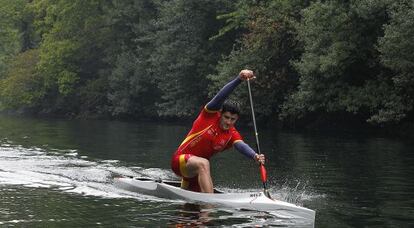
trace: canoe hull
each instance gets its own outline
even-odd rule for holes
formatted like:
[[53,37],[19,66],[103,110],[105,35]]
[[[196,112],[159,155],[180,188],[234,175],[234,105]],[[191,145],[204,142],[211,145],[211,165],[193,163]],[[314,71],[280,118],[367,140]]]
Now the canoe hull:
[[213,194],[194,192],[185,190],[178,187],[180,183],[169,181],[156,181],[151,179],[127,177],[114,178],[114,184],[121,189],[153,196],[171,199],[178,199],[193,202],[200,202],[225,206],[235,208],[270,212],[275,213],[282,217],[296,219],[304,219],[314,221],[315,217],[315,211],[286,202],[268,198],[261,192],[231,193],[221,193]]

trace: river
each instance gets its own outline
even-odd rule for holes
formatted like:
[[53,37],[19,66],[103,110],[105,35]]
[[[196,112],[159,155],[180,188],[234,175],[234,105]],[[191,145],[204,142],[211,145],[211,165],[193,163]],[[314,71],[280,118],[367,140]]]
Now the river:
[[[288,132],[269,129],[260,129],[261,148],[268,158],[266,166],[268,172],[270,192],[273,197],[310,208],[316,211],[315,224],[299,224],[276,216],[271,213],[239,210],[186,203],[178,200],[167,200],[125,191],[114,187],[112,177],[119,175],[129,175],[168,179],[176,178],[169,168],[171,154],[183,139],[191,124],[181,124],[87,120],[66,120],[0,116],[0,227],[150,227],[219,226],[249,227],[254,226],[305,227],[314,225],[318,227],[414,227],[414,155],[412,142],[375,136],[366,132],[310,132],[306,133]],[[261,189],[259,170],[255,164],[236,151],[230,150],[212,158],[212,173],[215,186],[225,191],[243,192]],[[251,127],[239,127],[246,142],[255,145]]]

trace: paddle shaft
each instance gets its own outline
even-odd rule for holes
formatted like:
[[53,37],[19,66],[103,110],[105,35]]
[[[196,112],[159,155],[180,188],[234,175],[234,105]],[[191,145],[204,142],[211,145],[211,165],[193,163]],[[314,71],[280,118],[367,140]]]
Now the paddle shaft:
[[[253,123],[254,127],[256,142],[257,153],[260,154],[261,154],[260,146],[257,128],[253,103],[252,93],[251,91],[250,80],[248,79],[247,81],[249,97]],[[263,185],[265,195],[271,198],[269,193],[267,189],[267,177],[266,170],[263,164],[260,164],[260,168]]]
[[248,89],[249,95],[250,105],[252,116],[252,117],[254,128],[256,142],[256,146],[258,154],[261,154],[259,140],[257,128],[256,122],[254,109],[253,104],[252,94],[251,91],[250,80],[247,80]]

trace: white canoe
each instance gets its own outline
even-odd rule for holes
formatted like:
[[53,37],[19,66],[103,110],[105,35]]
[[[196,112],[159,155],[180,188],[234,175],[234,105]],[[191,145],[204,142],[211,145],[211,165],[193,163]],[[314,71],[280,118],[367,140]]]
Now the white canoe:
[[118,177],[114,179],[114,184],[121,189],[153,196],[171,199],[176,199],[194,202],[200,202],[225,206],[235,208],[271,212],[279,216],[289,219],[305,219],[309,221],[314,221],[316,212],[310,209],[274,199],[271,199],[265,196],[262,192],[230,193],[225,193],[215,189],[215,194],[202,193],[185,190],[179,187],[181,183],[174,181],[164,181],[145,178],[129,177]]

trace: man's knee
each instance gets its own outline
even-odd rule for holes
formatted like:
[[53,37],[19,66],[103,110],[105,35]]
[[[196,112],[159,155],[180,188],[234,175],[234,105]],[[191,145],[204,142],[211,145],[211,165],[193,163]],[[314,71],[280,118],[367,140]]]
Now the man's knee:
[[196,168],[197,172],[197,173],[201,173],[201,172],[205,173],[210,171],[210,165],[209,160],[205,159],[206,158],[196,157],[191,157],[189,163],[188,163],[191,167]]
[[200,172],[210,172],[210,164],[208,160],[206,159],[204,159],[200,161],[199,168]]

